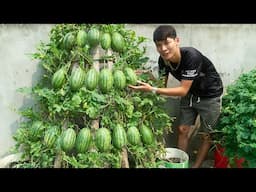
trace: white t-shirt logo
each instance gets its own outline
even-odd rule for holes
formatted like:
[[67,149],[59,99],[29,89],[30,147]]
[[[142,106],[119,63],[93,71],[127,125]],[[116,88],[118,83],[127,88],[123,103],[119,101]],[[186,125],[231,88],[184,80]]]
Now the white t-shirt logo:
[[193,70],[185,70],[183,74],[181,75],[184,77],[194,77],[198,75],[197,70],[195,69]]

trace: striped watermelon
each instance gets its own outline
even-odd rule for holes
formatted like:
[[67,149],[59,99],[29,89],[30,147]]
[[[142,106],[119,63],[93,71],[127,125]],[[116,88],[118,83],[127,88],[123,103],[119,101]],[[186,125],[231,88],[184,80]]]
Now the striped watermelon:
[[118,149],[122,149],[122,147],[124,147],[127,143],[127,138],[125,129],[119,124],[117,124],[113,129],[113,133],[112,138],[113,142],[113,146],[117,148]]
[[111,43],[111,47],[113,51],[118,52],[122,52],[124,50],[125,42],[123,36],[118,32],[113,32],[111,38],[112,39]]
[[60,143],[61,145],[62,150],[66,152],[68,152],[72,150],[74,148],[76,139],[76,133],[74,129],[70,128],[69,128],[65,130],[62,134]]
[[87,152],[88,149],[91,143],[92,139],[92,137],[91,132],[89,128],[84,128],[80,130],[77,136],[75,144],[75,147],[78,153],[83,153]]
[[79,47],[84,47],[86,43],[87,35],[87,33],[83,30],[79,30],[77,34],[77,40],[76,38],[77,44]]
[[149,145],[153,143],[154,141],[154,136],[152,130],[148,127],[144,125],[142,125],[140,129],[140,131],[143,143],[146,145]]
[[92,91],[93,90],[97,87],[98,83],[99,76],[99,72],[94,68],[92,68],[86,73],[85,82],[85,86],[87,89]]
[[115,86],[115,88],[120,90],[125,88],[126,86],[126,78],[123,72],[124,71],[119,70],[115,70],[113,74],[114,88]]
[[65,81],[65,76],[66,72],[64,68],[60,68],[60,69],[56,71],[53,75],[52,79],[51,83],[52,81],[52,86],[57,89],[57,88],[61,88],[61,87]]
[[83,86],[85,78],[85,71],[79,66],[74,66],[72,69],[72,70],[71,74],[70,79],[69,81],[71,90],[74,90],[75,91],[79,89]]
[[96,28],[92,28],[88,31],[87,38],[88,44],[92,47],[94,47],[98,45],[100,41],[100,31]]
[[141,138],[139,130],[134,126],[132,126],[128,128],[127,133],[127,138],[128,142],[132,145],[140,145],[141,143]]
[[102,93],[106,93],[110,91],[112,89],[113,85],[113,78],[112,71],[109,69],[105,68],[101,70],[99,76],[99,87]]
[[54,146],[55,143],[58,137],[57,134],[58,136],[58,132],[57,128],[53,128],[55,127],[49,129],[45,132],[44,139],[44,143],[47,147],[52,148],[50,147]]
[[137,83],[137,81],[138,79],[136,74],[132,68],[127,67],[124,69],[124,73],[126,77],[127,83],[127,84],[136,85]]
[[75,41],[75,35],[74,37],[73,33],[70,32],[66,34],[63,39],[63,45],[64,49],[68,50],[72,49],[73,45],[74,47]]
[[45,128],[42,121],[37,120],[33,122],[30,130],[30,136],[32,141],[38,140],[41,136],[43,133],[44,128]]
[[104,50],[108,50],[111,46],[111,35],[109,33],[105,33],[101,36],[100,41],[101,46]]
[[95,144],[99,151],[101,152],[105,152],[110,150],[111,148],[111,133],[109,129],[105,128],[101,128],[97,129],[95,136]]

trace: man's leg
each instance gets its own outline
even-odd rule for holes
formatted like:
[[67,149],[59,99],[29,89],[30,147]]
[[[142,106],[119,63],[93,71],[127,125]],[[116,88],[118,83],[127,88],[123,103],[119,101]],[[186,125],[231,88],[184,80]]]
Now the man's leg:
[[180,107],[180,124],[178,128],[178,138],[177,147],[182,150],[186,152],[187,152],[189,142],[191,134],[190,133],[191,126],[192,124],[193,126],[197,116],[197,112],[190,106],[191,102],[192,96],[191,94],[186,95],[186,96],[181,98]]
[[200,145],[196,158],[194,165],[193,164],[192,168],[199,168],[207,156],[208,154],[208,152],[211,146],[211,139],[209,134],[203,134],[202,137],[201,145]]
[[202,136],[202,140],[194,165],[191,167],[196,168],[200,167],[203,162],[207,156],[212,143],[210,132],[213,131],[216,124],[219,118],[221,109],[221,97],[216,97],[218,98],[202,99],[199,103],[195,103],[194,107],[196,108],[199,113],[201,117],[201,122],[204,129],[204,133]]
[[177,147],[182,150],[186,152],[188,147],[189,139],[189,134],[190,126],[184,125],[182,125],[178,127],[178,142]]

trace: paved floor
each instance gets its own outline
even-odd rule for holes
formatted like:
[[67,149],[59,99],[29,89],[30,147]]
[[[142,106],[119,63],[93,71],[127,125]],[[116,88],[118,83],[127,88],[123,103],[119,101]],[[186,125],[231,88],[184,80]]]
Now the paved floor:
[[[209,151],[209,152],[207,157],[201,166],[201,168],[214,168],[214,160],[213,151]],[[195,161],[196,155],[196,151],[194,151],[194,154],[189,153],[191,154],[189,154],[190,158],[189,165],[192,166],[194,161]]]

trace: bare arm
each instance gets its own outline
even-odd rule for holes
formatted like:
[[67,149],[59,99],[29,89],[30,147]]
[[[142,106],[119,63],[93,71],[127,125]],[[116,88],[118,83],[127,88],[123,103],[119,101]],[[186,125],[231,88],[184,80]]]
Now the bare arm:
[[[188,92],[191,86],[193,81],[191,80],[182,80],[180,86],[172,88],[157,88],[156,93],[159,94],[169,96],[183,96],[187,95]],[[128,85],[128,87],[133,89],[136,90],[141,91],[148,92],[153,90],[153,88],[150,84],[139,81],[137,82],[141,85],[136,86]]]

